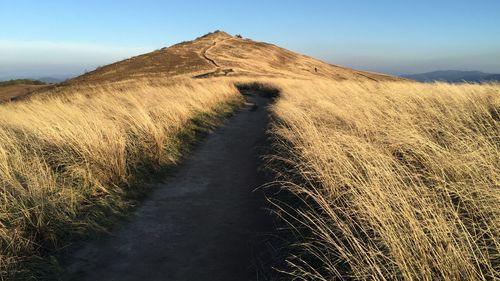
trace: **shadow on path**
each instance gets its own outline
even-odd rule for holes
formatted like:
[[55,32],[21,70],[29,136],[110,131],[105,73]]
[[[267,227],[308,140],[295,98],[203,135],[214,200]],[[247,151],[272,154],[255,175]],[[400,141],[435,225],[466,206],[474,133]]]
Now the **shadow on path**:
[[260,156],[266,144],[265,132],[268,122],[267,104],[272,100],[251,89],[240,90],[247,98],[246,106],[205,139],[173,175],[166,178],[163,183],[159,183],[140,207],[110,235],[88,243],[74,254],[67,269],[69,280],[188,280],[192,281],[215,280],[269,280],[270,262],[274,253],[270,240],[275,229],[272,216],[267,209],[265,197],[261,189],[254,190],[266,182],[266,178],[259,170],[261,163]]

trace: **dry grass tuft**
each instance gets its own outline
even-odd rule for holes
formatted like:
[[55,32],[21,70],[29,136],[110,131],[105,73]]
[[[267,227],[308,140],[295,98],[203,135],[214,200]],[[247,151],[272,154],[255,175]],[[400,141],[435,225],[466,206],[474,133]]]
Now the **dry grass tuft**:
[[282,89],[281,97],[273,108],[275,121],[272,131],[276,153],[270,162],[280,178],[285,189],[291,191],[301,204],[289,207],[283,203],[278,204],[281,214],[295,229],[300,241],[296,255],[289,258],[289,277],[297,280],[368,279],[381,280],[392,279],[415,280],[483,280],[499,278],[500,266],[500,169],[500,85],[475,85],[425,84],[398,82],[304,82],[282,81],[276,84]]
[[139,174],[176,163],[193,140],[193,132],[219,117],[232,111],[241,101],[241,96],[232,84],[221,81],[201,81],[195,82],[179,81],[174,85],[160,85],[158,81],[153,82],[144,81],[66,90],[65,94],[36,96],[29,100],[16,103],[0,105],[0,210],[0,277],[6,277],[21,269],[18,265],[47,250],[58,246],[65,237],[102,225],[101,221],[111,213],[121,212],[128,207],[125,197],[137,191],[138,186],[133,184]]

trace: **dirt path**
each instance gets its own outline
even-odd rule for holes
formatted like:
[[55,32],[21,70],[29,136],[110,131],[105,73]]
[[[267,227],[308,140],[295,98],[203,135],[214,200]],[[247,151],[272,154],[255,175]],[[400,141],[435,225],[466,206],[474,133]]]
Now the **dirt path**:
[[85,280],[215,280],[219,281],[230,280],[266,280],[269,267],[269,259],[272,254],[269,240],[274,229],[272,218],[267,210],[263,193],[254,189],[265,183],[265,177],[259,172],[261,147],[265,144],[265,130],[268,120],[266,106],[270,100],[253,94],[243,109],[212,134],[195,150],[191,156],[172,176],[165,179],[163,183],[157,185],[155,190],[137,211],[111,235],[90,243],[76,253],[68,268],[70,279]]
[[212,48],[217,45],[217,41],[214,41],[213,44],[203,50],[201,54],[203,58],[213,65],[218,68],[220,67],[214,60],[209,57],[208,58],[207,52]]

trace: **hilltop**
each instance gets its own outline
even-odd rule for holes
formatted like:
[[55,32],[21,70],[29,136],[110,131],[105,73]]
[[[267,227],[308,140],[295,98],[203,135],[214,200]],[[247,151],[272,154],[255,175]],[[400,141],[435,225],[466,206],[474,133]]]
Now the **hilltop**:
[[224,31],[217,31],[200,37],[192,41],[183,42],[172,46],[134,57],[102,67],[69,81],[68,84],[81,83],[96,83],[108,81],[118,81],[137,78],[170,77],[181,76],[195,78],[203,78],[217,76],[257,76],[303,78],[315,78],[319,77],[337,80],[401,80],[401,78],[375,73],[355,70],[326,63],[310,57],[296,53],[269,43],[259,42],[237,36],[232,36]]

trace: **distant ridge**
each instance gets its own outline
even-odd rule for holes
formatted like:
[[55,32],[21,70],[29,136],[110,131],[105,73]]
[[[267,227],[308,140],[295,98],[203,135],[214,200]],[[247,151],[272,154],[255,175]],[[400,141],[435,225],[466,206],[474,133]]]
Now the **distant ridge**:
[[53,84],[62,82],[68,79],[69,79],[70,76],[65,77],[65,79],[62,75],[61,77],[41,77],[37,79],[39,80],[49,84]]
[[0,87],[4,86],[23,85],[45,85],[46,83],[40,80],[26,79],[13,79],[5,81],[0,81]]
[[20,77],[18,76],[10,76],[0,77],[0,82],[8,81],[13,80],[20,80],[24,79],[29,80],[36,80],[41,81],[48,84],[52,84],[59,83],[74,77],[79,76],[76,74],[68,74],[66,75],[63,74],[59,75],[46,75],[42,76],[30,75]]
[[474,83],[489,82],[500,81],[500,74],[496,74],[486,73],[478,71],[469,71],[447,70],[443,70],[441,71],[436,71],[424,73],[407,75],[402,75],[402,77],[414,80],[421,82],[429,82],[440,81],[452,83],[469,82]]

